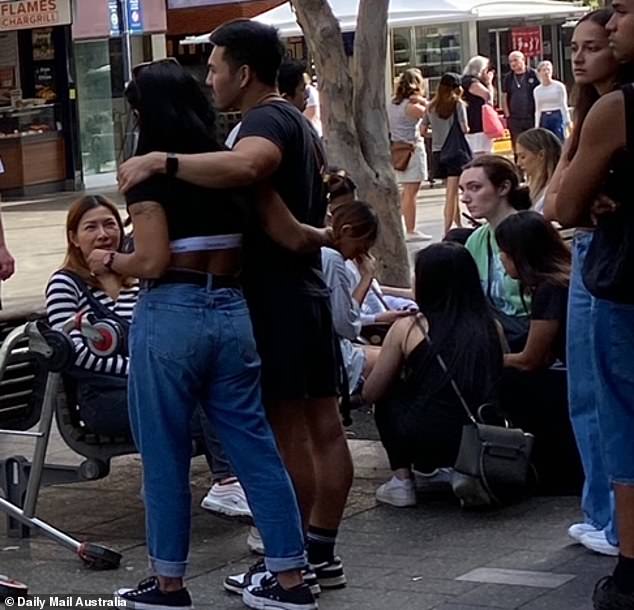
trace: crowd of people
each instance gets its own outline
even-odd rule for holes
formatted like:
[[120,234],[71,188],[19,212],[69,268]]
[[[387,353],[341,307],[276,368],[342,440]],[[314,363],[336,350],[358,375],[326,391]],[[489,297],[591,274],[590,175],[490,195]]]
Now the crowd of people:
[[[619,557],[614,574],[597,582],[593,601],[598,610],[634,609],[634,378],[630,360],[634,344],[634,292],[629,282],[634,266],[634,222],[627,187],[634,145],[634,0],[614,0],[612,8],[589,12],[575,27],[571,48],[575,79],[574,114],[570,119],[565,87],[553,78],[553,65],[543,61],[534,72],[519,51],[511,54],[501,102],[512,137],[516,161],[492,154],[485,107],[495,104],[494,74],[486,57],[472,57],[462,75],[447,73],[429,102],[421,72],[407,70],[387,107],[392,141],[408,144],[407,162],[397,170],[407,240],[428,239],[416,230],[416,195],[428,172],[422,133],[431,130],[433,174],[446,180],[445,239],[416,253],[412,289],[380,286],[371,250],[381,229],[375,209],[357,198],[354,176],[329,165],[316,123],[320,119],[301,63],[286,60],[276,29],[248,20],[233,21],[213,31],[208,80],[217,110],[239,109],[243,119],[226,143],[216,141],[215,113],[198,82],[172,59],[137,66],[125,94],[139,127],[136,155],[121,166],[118,177],[134,231],[128,236],[115,204],[100,196],[83,197],[70,208],[67,221],[67,257],[46,288],[48,320],[55,329],[80,311],[117,321],[127,338],[121,351],[107,358],[96,357],[77,330],[72,335],[77,357],[67,375],[87,426],[102,434],[132,436],[142,458],[147,544],[152,575],[137,586],[117,592],[134,607],[188,609],[193,605],[185,584],[191,521],[190,466],[193,436],[202,438],[214,483],[202,503],[206,509],[254,519],[248,545],[265,555],[246,572],[227,577],[223,586],[251,608],[312,610],[321,589],[345,587],[346,575],[335,545],[354,470],[339,411],[339,394],[356,395],[374,407],[376,425],[394,475],[376,490],[377,501],[397,507],[415,506],[417,478],[447,480],[456,461],[468,406],[493,405],[495,413],[536,436],[534,463],[538,483],[545,492],[582,489],[583,522],[571,525],[569,535],[592,550]],[[363,327],[382,323],[386,332],[380,348],[362,341]],[[9,276],[14,265],[0,239],[0,277]],[[577,227],[571,247],[562,236],[562,227]],[[461,204],[465,206],[471,227],[462,227]]]

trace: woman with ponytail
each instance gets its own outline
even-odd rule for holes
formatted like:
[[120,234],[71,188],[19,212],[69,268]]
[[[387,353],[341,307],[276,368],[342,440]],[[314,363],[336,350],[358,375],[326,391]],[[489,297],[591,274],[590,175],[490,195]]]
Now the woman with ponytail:
[[521,351],[527,338],[530,315],[530,299],[523,295],[518,281],[512,278],[506,273],[500,257],[500,251],[495,236],[495,231],[501,222],[519,210],[526,210],[532,206],[528,188],[520,186],[520,175],[515,165],[503,156],[485,155],[476,158],[464,168],[460,178],[461,199],[474,219],[487,221],[467,239],[466,246],[476,262],[483,288],[498,320],[504,329],[506,338],[512,351]]

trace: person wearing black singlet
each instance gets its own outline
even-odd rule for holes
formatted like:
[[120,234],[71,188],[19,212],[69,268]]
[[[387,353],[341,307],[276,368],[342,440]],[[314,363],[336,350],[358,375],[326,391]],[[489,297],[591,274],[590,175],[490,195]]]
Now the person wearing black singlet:
[[[330,244],[326,238],[318,247],[298,253],[277,245],[258,225],[246,240],[243,279],[258,348],[262,361],[262,389],[267,412],[284,460],[295,485],[307,533],[307,556],[321,587],[336,588],[346,585],[342,562],[334,553],[336,537],[353,476],[352,462],[338,410],[338,370],[329,291],[322,277],[319,247]],[[120,187],[125,191],[154,174],[171,173],[186,182],[209,188],[253,187],[258,210],[267,212],[276,202],[297,221],[313,227],[324,227],[326,208],[323,177],[325,156],[316,133],[296,107],[280,97],[276,88],[277,73],[284,51],[276,29],[254,21],[240,19],[220,26],[209,38],[214,45],[209,61],[208,83],[212,86],[215,105],[220,111],[238,107],[242,113],[242,124],[232,151],[189,155],[154,152],[128,160],[119,170]],[[256,593],[269,599],[276,583],[267,577],[262,580],[262,566],[255,566],[253,571],[225,580],[225,588],[236,593],[256,582],[262,582]]]
[[[611,257],[613,269],[619,264],[624,281],[619,291],[597,294],[597,286],[588,285],[589,275],[584,276],[586,284],[595,297],[592,319],[596,371],[599,387],[598,414],[603,448],[607,469],[615,494],[619,547],[619,559],[613,575],[601,579],[594,588],[594,607],[599,610],[614,610],[634,607],[634,293],[631,280],[634,275],[634,197],[632,193],[631,171],[634,166],[634,84],[630,83],[618,90],[604,95],[592,107],[581,130],[579,146],[563,178],[556,200],[556,216],[564,226],[581,226],[593,214],[597,225],[585,264],[587,271],[589,263],[606,254]],[[634,0],[612,0],[613,14],[606,26],[614,56],[622,63],[634,64]],[[607,195],[613,203],[607,207],[599,195]]]
[[443,372],[437,359],[439,353],[474,414],[483,403],[496,403],[498,385],[502,372],[502,345],[482,288],[477,267],[469,252],[464,246],[450,241],[429,246],[417,254],[415,264],[415,298],[421,314],[396,321],[389,330],[376,363],[364,385],[363,396],[370,403],[375,403],[376,423],[393,471],[393,477],[377,489],[376,496],[378,501],[399,507],[413,506],[416,502],[413,469],[428,473],[440,468],[453,467],[458,453],[463,425],[468,422],[467,416],[452,387],[449,375]]
[[[300,513],[289,476],[285,470],[261,401],[260,364],[246,302],[238,278],[243,233],[247,229],[243,196],[235,189],[198,187],[170,175],[154,175],[126,190],[126,200],[134,226],[135,250],[131,254],[94,249],[87,258],[90,270],[98,276],[110,272],[146,279],[147,285],[137,303],[130,331],[130,372],[128,393],[133,434],[143,461],[148,549],[153,576],[134,589],[121,589],[118,594],[130,607],[190,610],[192,603],[183,581],[189,548],[191,517],[191,497],[189,471],[192,410],[201,404],[245,490],[257,526],[264,540],[266,568],[274,575],[272,589],[279,609],[315,610],[315,598],[301,575],[306,563]],[[165,60],[137,67],[125,93],[139,121],[138,153],[168,149],[182,154],[223,150],[214,138],[214,114],[197,82],[175,61]],[[251,607],[262,607],[256,592],[244,591],[244,602]]]

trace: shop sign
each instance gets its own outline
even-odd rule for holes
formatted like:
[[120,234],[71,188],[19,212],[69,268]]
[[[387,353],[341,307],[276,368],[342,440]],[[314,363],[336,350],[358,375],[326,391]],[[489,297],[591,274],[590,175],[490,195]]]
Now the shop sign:
[[23,29],[28,29],[66,25],[72,22],[70,0],[2,0],[0,4],[0,31],[9,31]]
[[119,3],[118,0],[108,0],[108,12],[110,28],[110,35],[114,37],[121,35],[120,34]]
[[128,30],[132,33],[139,32],[143,32],[143,21],[141,0],[127,0],[128,18]]
[[512,28],[512,44],[513,50],[522,52],[527,58],[538,56],[542,56],[542,32],[540,26],[525,27]]

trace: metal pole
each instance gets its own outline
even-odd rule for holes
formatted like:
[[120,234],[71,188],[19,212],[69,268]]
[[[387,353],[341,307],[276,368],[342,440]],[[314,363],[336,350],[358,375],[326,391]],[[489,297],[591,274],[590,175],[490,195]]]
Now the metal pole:
[[131,38],[129,26],[129,19],[128,0],[120,0],[120,6],[122,13],[122,19],[123,29],[121,34],[122,38],[122,48],[123,66],[124,84],[127,84],[132,78],[132,61]]

